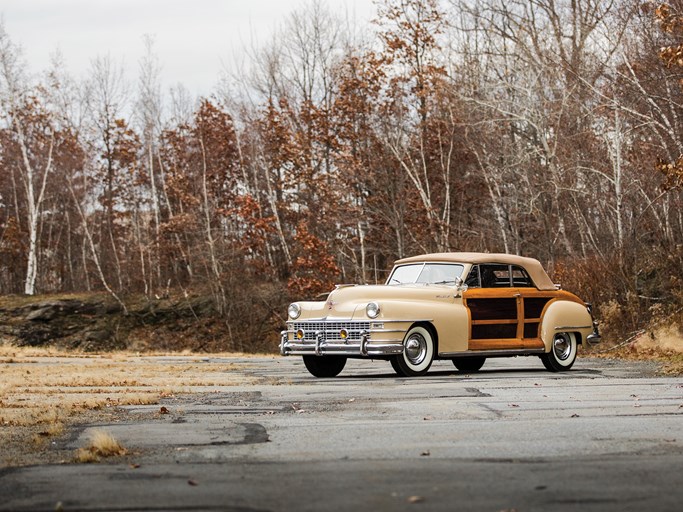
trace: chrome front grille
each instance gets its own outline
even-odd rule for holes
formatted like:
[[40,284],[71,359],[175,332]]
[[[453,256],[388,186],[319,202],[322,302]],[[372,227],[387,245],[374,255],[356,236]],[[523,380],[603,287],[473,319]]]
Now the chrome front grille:
[[[360,342],[363,333],[365,333],[369,339],[370,322],[353,322],[347,321],[343,322],[333,321],[316,321],[312,322],[292,322],[291,329],[295,334],[299,329],[304,332],[303,342],[308,342],[315,343],[317,333],[322,333],[322,341],[347,342]],[[349,336],[345,339],[341,339],[340,332],[345,329]]]

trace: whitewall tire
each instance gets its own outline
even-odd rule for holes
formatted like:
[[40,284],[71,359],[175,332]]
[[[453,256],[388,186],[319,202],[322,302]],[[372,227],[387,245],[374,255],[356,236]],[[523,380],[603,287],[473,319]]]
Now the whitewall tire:
[[423,375],[428,371],[433,361],[435,350],[435,343],[431,333],[427,328],[420,326],[415,326],[410,329],[406,335],[404,341],[404,349],[402,354],[393,357],[391,361],[393,367],[397,374],[407,377],[411,377]]
[[569,370],[573,365],[576,359],[578,346],[576,334],[568,332],[561,332],[555,334],[551,342],[550,351],[542,355],[541,359],[546,369],[553,372],[557,372]]

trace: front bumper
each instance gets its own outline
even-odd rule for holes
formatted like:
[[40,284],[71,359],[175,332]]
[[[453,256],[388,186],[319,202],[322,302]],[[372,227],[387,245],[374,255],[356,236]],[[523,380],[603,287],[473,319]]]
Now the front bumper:
[[[281,332],[280,351],[281,355],[315,355],[320,356],[329,355],[371,357],[380,357],[398,355],[403,352],[403,340],[406,330],[400,328],[386,329],[383,322],[372,322],[335,321],[315,320],[317,321],[288,322],[288,329]],[[340,334],[344,330],[344,337]]]

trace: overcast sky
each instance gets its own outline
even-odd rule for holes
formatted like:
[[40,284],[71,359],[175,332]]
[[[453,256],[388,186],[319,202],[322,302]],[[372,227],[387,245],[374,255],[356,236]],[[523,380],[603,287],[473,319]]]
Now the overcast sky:
[[[162,68],[162,86],[169,87],[181,82],[194,95],[209,95],[220,75],[251,41],[265,41],[290,13],[305,4],[305,0],[0,0],[0,14],[12,41],[20,46],[32,72],[36,73],[48,69],[51,56],[56,49],[60,50],[70,73],[78,77],[85,76],[94,57],[110,55],[116,62],[124,62],[128,79],[135,81],[138,63],[144,52],[144,36],[148,34],[154,37],[154,47]],[[373,0],[322,0],[335,12],[346,12],[360,23],[367,23],[375,14]]]

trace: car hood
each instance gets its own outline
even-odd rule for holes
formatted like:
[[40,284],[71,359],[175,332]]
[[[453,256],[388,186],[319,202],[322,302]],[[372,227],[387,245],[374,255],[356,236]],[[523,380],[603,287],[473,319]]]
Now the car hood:
[[355,317],[365,317],[364,309],[368,302],[375,301],[379,303],[395,302],[436,301],[434,300],[453,301],[455,294],[454,287],[437,285],[400,285],[396,286],[378,285],[354,285],[339,287],[329,294],[326,302],[320,303],[324,308],[320,316],[326,316],[350,318]]

